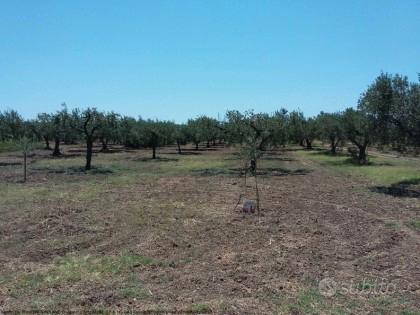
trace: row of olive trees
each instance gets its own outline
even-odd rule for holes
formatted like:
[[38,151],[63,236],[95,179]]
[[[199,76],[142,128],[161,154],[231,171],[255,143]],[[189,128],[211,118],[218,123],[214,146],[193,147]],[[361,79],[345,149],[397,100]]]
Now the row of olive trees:
[[405,151],[411,147],[418,147],[420,143],[420,82],[409,82],[408,78],[400,75],[393,75],[381,73],[360,97],[356,108],[348,108],[342,112],[330,113],[321,112],[317,117],[305,118],[302,112],[297,111],[291,112],[288,116],[288,139],[311,150],[314,139],[326,141],[330,144],[331,153],[335,154],[340,143],[351,142],[357,150],[353,153],[361,165],[367,163],[367,150],[369,146],[388,146],[394,150]]
[[[169,121],[147,120],[123,116],[113,112],[101,112],[93,108],[82,110],[77,109],[69,111],[64,103],[61,110],[51,114],[45,113],[39,114],[36,119],[25,121],[15,110],[0,112],[0,141],[16,141],[25,136],[45,142],[45,148],[51,150],[54,156],[61,156],[60,143],[68,144],[84,142],[86,146],[86,170],[91,168],[93,145],[96,141],[101,144],[101,151],[107,151],[110,143],[120,144],[132,148],[151,148],[152,157],[156,159],[156,149],[161,146],[175,144],[179,153],[182,153],[181,145],[192,143],[197,151],[201,143],[208,147],[225,142],[249,146],[250,141],[255,144],[255,155],[271,146],[277,146],[289,143],[297,143],[311,150],[315,139],[328,142],[331,148],[331,153],[335,154],[338,146],[350,141],[355,147],[355,156],[361,164],[367,163],[367,147],[374,145],[387,145],[399,150],[420,145],[420,84],[408,81],[406,77],[398,75],[381,74],[360,97],[357,108],[349,108],[342,112],[332,113],[321,113],[315,117],[305,117],[301,111],[287,112],[284,108],[272,114],[248,112],[228,111],[223,121],[204,116],[188,120],[186,124],[178,124]],[[251,141],[250,134],[256,139]]]
[[23,137],[44,142],[46,150],[51,150],[54,157],[62,155],[60,144],[71,144],[84,142],[86,146],[86,170],[91,168],[94,143],[100,143],[102,152],[108,151],[110,143],[123,145],[129,148],[150,148],[152,152],[152,158],[155,159],[157,148],[166,145],[177,144],[178,154],[182,153],[181,146],[191,142],[198,149],[199,144],[203,142],[209,147],[223,140],[221,125],[217,120],[204,116],[189,120],[187,124],[177,124],[167,121],[137,119],[120,115],[113,112],[101,112],[94,108],[88,108],[84,110],[75,109],[70,112],[63,103],[63,108],[55,113],[41,113],[34,119],[26,121],[15,111],[0,112],[0,141],[12,141],[19,142]]

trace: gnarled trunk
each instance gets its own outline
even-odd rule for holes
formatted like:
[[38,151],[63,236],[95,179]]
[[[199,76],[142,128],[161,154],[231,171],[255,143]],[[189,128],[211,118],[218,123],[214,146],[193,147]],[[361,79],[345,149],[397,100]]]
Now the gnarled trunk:
[[305,139],[306,145],[306,149],[308,150],[312,150],[312,141],[308,139]]
[[305,139],[301,139],[299,142],[299,145],[303,147],[305,147]]
[[153,153],[152,154],[152,159],[156,159],[156,148],[154,145],[152,148]]
[[108,151],[108,140],[104,138],[101,138],[100,140],[102,145],[101,152],[105,152]]
[[177,140],[177,144],[178,154],[182,154],[180,143],[181,142]]
[[367,154],[367,144],[364,144],[359,146],[358,147],[359,150],[358,157],[359,164],[366,164],[368,163]]
[[60,148],[60,138],[55,138],[54,141],[54,149],[52,155],[55,156],[59,156],[61,155]]
[[91,139],[87,139],[86,142],[87,147],[86,156],[86,164],[85,168],[86,170],[90,170],[91,168],[91,164],[93,149],[93,141]]
[[331,148],[331,154],[335,155],[336,153],[336,148],[338,144],[338,140],[337,142],[336,140],[332,138],[331,140],[330,138],[331,142],[330,146]]
[[51,150],[50,144],[49,142],[49,138],[46,136],[44,136],[45,146],[45,150]]

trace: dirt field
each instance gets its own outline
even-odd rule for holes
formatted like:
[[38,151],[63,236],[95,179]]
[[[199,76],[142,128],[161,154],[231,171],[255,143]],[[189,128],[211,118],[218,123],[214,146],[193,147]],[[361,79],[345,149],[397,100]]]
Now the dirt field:
[[[21,159],[18,153],[4,153],[0,155],[0,313],[23,313],[40,312],[51,313],[76,312],[171,314],[394,314],[409,315],[420,314],[420,211],[418,195],[396,196],[372,189],[377,183],[365,177],[339,172],[320,163],[298,149],[286,149],[268,152],[261,163],[259,181],[261,193],[262,216],[243,214],[235,205],[243,188],[243,180],[238,171],[240,164],[234,150],[225,148],[190,150],[179,156],[174,148],[161,149],[157,161],[150,160],[151,151],[119,151],[96,154],[93,160],[94,169],[87,174],[83,172],[83,148],[66,147],[64,157],[52,159],[46,151],[38,151],[31,157],[29,181],[21,184]],[[249,180],[248,197],[253,198],[253,180]]]

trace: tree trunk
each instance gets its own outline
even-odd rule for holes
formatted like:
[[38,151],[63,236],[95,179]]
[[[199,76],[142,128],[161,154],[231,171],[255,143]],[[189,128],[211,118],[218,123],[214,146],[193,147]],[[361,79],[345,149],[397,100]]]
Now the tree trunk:
[[308,139],[306,139],[306,149],[308,150],[312,150],[312,141],[311,141]]
[[60,148],[60,140],[59,138],[55,138],[54,141],[54,149],[52,155],[55,156],[59,156],[61,155]]
[[257,179],[257,173],[255,172],[254,178],[255,182],[255,186],[256,200],[256,205],[258,217],[260,217],[260,200],[258,184]]
[[196,144],[195,142],[195,150],[198,150],[199,146],[199,145],[198,141]]
[[48,137],[44,137],[45,144],[46,146],[45,145],[45,150],[51,150],[50,143],[49,144],[49,139]]
[[359,164],[367,164],[367,144],[365,144],[358,147],[359,149],[358,158]]
[[87,147],[86,156],[86,164],[85,168],[86,170],[90,170],[91,168],[91,164],[93,149],[93,141],[91,139],[87,139],[86,142]]
[[100,139],[102,145],[101,152],[105,152],[108,151],[108,144],[107,146],[108,141],[107,140],[102,138],[101,141]]
[[178,154],[182,154],[180,143],[178,140],[177,143]]
[[153,154],[152,155],[152,159],[156,159],[156,148],[154,145],[152,148]]
[[256,174],[257,168],[257,164],[256,159],[252,159],[250,162],[250,168],[251,174],[255,176]]
[[27,152],[24,152],[24,178],[23,182],[26,182],[27,178]]
[[336,143],[335,139],[331,139],[331,154],[335,155],[336,153],[336,148],[338,143]]
[[250,164],[251,164],[250,167],[251,173],[254,177],[255,185],[256,207],[258,217],[260,217],[260,200],[258,184],[257,177],[257,159],[255,158],[256,159],[251,159]]
[[210,141],[207,141],[206,147],[209,148],[210,148]]

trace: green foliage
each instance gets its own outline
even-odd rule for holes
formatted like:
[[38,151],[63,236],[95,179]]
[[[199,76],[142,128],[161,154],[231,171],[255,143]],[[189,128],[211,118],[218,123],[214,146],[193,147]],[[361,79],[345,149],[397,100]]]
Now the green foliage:
[[17,140],[25,135],[25,122],[21,116],[19,115],[17,111],[12,110],[8,110],[0,113],[0,141]]
[[289,115],[289,122],[288,126],[289,130],[289,140],[292,142],[304,145],[305,133],[305,118],[302,112],[298,111],[292,111]]
[[334,155],[336,152],[336,148],[339,144],[339,142],[345,139],[345,134],[343,126],[343,118],[341,113],[331,113],[333,114],[321,112],[317,118],[319,129],[320,137],[324,140],[328,141],[330,143],[331,151]]
[[303,113],[299,111],[292,111],[289,115],[288,119],[289,135],[290,141],[294,142],[306,147],[308,149],[312,149],[312,144],[315,139],[320,136],[320,128],[317,119],[313,118],[305,118]]
[[363,110],[356,110],[352,108],[348,108],[343,115],[343,125],[346,138],[350,140],[358,149],[358,155],[357,157],[360,164],[367,164],[367,146],[373,142],[375,138],[376,134],[376,130],[374,129],[373,122],[366,114]]
[[49,141],[53,138],[53,130],[51,120],[51,115],[46,113],[42,113],[38,114],[37,119],[30,121],[30,126],[33,132],[38,139],[39,140],[45,140],[46,144],[46,149],[50,149],[49,145]]
[[406,223],[407,226],[415,230],[416,230],[420,231],[420,220],[414,220],[414,219]]
[[188,130],[188,126],[184,124],[176,125],[178,124],[172,124],[173,133],[173,137],[177,145],[178,149],[178,153],[182,153],[181,150],[181,145],[186,145],[189,139]]
[[199,143],[205,140],[205,137],[203,127],[200,120],[198,119],[189,119],[187,123],[187,132],[188,138],[195,146],[197,150],[198,148]]
[[122,117],[119,123],[119,127],[117,133],[117,137],[120,143],[124,145],[129,148],[139,148],[140,146],[140,142],[138,134],[139,134],[139,127],[135,118],[125,116],[123,117]]
[[108,148],[108,143],[111,142],[117,143],[119,139],[120,117],[120,115],[113,112],[107,113],[100,113],[98,118],[99,122],[99,126],[97,138],[99,139],[102,145],[102,151],[106,151]]
[[[420,83],[409,82],[407,77],[381,73],[360,97],[357,109],[350,108],[342,113],[321,113],[316,117],[307,117],[299,110],[288,112],[282,109],[272,114],[264,113],[230,111],[226,112],[226,121],[222,122],[207,116],[202,116],[189,120],[185,125],[166,121],[137,119],[129,117],[123,117],[113,112],[98,112],[95,108],[77,109],[69,113],[64,103],[62,109],[54,113],[40,113],[36,119],[26,121],[15,111],[11,110],[0,112],[0,142],[16,141],[24,136],[44,141],[46,149],[50,149],[50,140],[54,141],[54,155],[60,155],[60,141],[69,144],[84,140],[91,149],[94,141],[101,141],[103,151],[108,150],[108,143],[122,144],[130,148],[152,148],[155,156],[156,147],[176,143],[179,154],[182,146],[191,141],[198,150],[200,142],[209,147],[219,141],[248,146],[252,141],[258,151],[264,151],[270,147],[284,145],[289,142],[297,143],[310,150],[315,140],[328,141],[334,154],[338,145],[350,141],[354,144],[357,160],[362,164],[367,164],[367,148],[373,145],[388,146],[404,151],[408,146],[420,146]],[[247,155],[259,155],[248,150]]]
[[225,134],[229,144],[237,143],[249,148],[253,147],[253,150],[263,151],[270,146],[284,145],[287,140],[287,111],[283,109],[271,115],[263,113],[255,113],[252,111],[246,111],[245,113],[241,113],[238,111],[228,111],[226,115],[227,121],[224,125]]
[[420,145],[420,83],[409,82],[407,77],[399,75],[392,75],[382,72],[361,96],[358,106],[368,114],[374,122],[373,127],[380,132],[377,139],[380,144],[392,144],[400,148],[407,144],[416,145]]
[[202,139],[202,140],[207,142],[207,147],[209,147],[211,141],[215,141],[218,137],[220,132],[218,120],[205,116],[200,117],[196,119],[198,125],[201,130],[200,135],[201,133]]
[[33,148],[33,140],[25,136],[24,135],[17,143],[17,145],[20,151],[21,150],[24,154],[28,154]]
[[241,143],[241,148],[240,155],[247,165],[251,161],[256,162],[262,155],[262,151],[272,135],[267,123],[268,115],[264,114],[256,114],[252,111],[248,111],[243,114],[237,111],[229,111],[227,114],[228,121],[226,127],[229,142],[234,143]]
[[8,140],[6,141],[4,141],[0,142],[0,153],[4,152],[8,152],[17,151],[19,149],[17,145],[16,141]]

